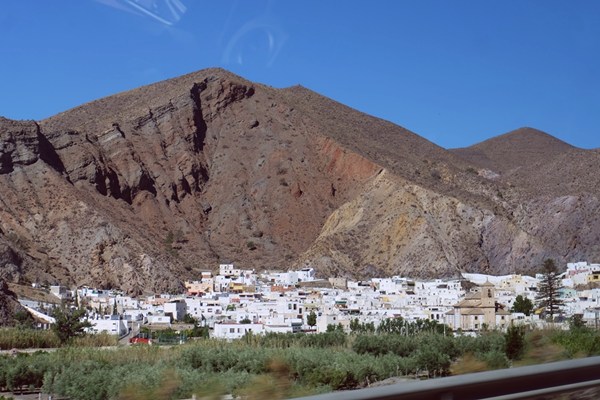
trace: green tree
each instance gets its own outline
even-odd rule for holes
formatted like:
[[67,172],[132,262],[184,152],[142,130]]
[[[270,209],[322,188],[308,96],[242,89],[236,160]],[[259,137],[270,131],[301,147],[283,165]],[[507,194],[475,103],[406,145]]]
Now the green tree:
[[187,312],[184,316],[183,321],[184,323],[197,325],[198,324],[198,320],[190,314],[188,313]]
[[518,326],[511,324],[504,336],[505,336],[505,353],[507,357],[511,360],[517,360],[521,358],[524,352],[525,346],[525,328],[522,326]]
[[352,319],[349,326],[352,333],[374,333],[376,329],[373,322],[365,323],[360,323],[358,319],[359,318]]
[[311,328],[315,326],[317,323],[317,316],[313,309],[307,317],[307,323]]
[[31,317],[30,313],[25,310],[20,310],[14,313],[14,315],[15,327],[22,329],[30,328],[33,326],[34,322],[33,318]]
[[72,310],[59,308],[54,308],[53,317],[55,318],[55,322],[52,326],[53,331],[54,331],[62,344],[65,344],[69,342],[75,337],[84,335],[84,329],[92,326],[91,323],[83,318],[85,316],[86,310],[82,308]]
[[584,319],[582,314],[575,314],[570,318],[569,319],[569,329],[572,331],[583,330],[586,328]]
[[516,312],[523,313],[528,317],[531,313],[533,309],[534,305],[532,301],[528,298],[521,295],[518,295],[515,300],[511,309],[512,312]]
[[330,333],[333,332],[339,332],[344,333],[344,329],[340,322],[336,325],[337,324],[328,324],[327,327],[326,332]]
[[543,264],[542,277],[538,284],[538,292],[536,298],[539,307],[543,309],[545,314],[549,316],[550,321],[554,321],[554,316],[562,310],[563,302],[559,296],[559,292],[562,288],[561,279],[554,260],[550,259],[546,259]]

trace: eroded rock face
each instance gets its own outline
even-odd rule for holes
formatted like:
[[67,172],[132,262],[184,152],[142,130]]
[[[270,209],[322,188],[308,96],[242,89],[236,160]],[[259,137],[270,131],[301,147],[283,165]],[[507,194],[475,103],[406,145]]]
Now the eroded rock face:
[[0,139],[0,174],[6,174],[12,172],[16,166],[26,166],[35,163],[38,159],[39,152],[38,127],[34,122],[24,121],[12,121],[0,117],[0,124],[2,127]]
[[0,279],[0,327],[13,325],[14,321],[14,315],[19,311],[25,311],[24,309],[18,302],[15,294],[9,290],[7,283],[2,279]]
[[[398,126],[372,118],[299,87],[278,90],[249,82],[221,70],[207,70],[95,101],[37,123],[0,119],[0,242],[10,243],[10,251],[0,250],[7,280],[28,279],[121,288],[131,293],[181,290],[181,280],[198,276],[198,271],[215,268],[219,261],[228,260],[249,268],[281,268],[311,264],[323,274],[362,276],[384,273],[420,276],[451,276],[462,270],[498,273],[532,270],[544,257],[555,257],[559,262],[600,257],[594,215],[599,215],[597,194],[572,184],[555,197],[546,189],[537,192],[520,185],[521,174],[493,170],[502,157],[479,149],[453,154]],[[571,167],[569,177],[580,175],[580,169]],[[552,152],[559,157],[570,146]],[[495,160],[483,166],[483,156]],[[534,165],[532,171],[551,167]]]
[[16,251],[8,245],[4,243],[0,243],[0,279],[12,281],[13,280],[17,281],[20,279],[22,272],[22,268],[21,268],[23,261],[22,259]]

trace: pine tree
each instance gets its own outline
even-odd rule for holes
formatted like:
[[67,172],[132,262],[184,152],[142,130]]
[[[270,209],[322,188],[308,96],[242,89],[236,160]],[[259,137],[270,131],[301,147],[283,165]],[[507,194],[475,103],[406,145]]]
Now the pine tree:
[[116,297],[115,297],[113,305],[112,313],[113,317],[114,315],[118,315],[118,313]]
[[309,315],[307,317],[307,323],[311,328],[315,326],[317,323],[317,316],[315,312],[313,311],[311,311]]
[[550,259],[546,259],[543,264],[542,277],[538,284],[538,292],[536,298],[538,307],[543,308],[545,314],[549,316],[550,321],[553,321],[555,315],[560,313],[563,303],[559,296],[559,292],[562,288],[562,283],[554,260]]
[[505,353],[507,357],[511,360],[517,360],[521,358],[524,352],[525,348],[525,330],[524,326],[516,326],[512,324],[504,335],[505,341]]
[[84,335],[85,328],[92,327],[91,323],[85,318],[86,310],[82,308],[71,310],[67,308],[57,308],[54,309],[53,316],[55,318],[55,322],[52,326],[52,328],[58,337],[60,342],[64,344],[70,342],[72,338]]

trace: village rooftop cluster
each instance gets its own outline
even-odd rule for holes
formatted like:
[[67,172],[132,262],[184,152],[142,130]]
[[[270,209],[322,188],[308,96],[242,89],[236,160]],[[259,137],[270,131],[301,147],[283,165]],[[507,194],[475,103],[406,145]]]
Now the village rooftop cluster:
[[[309,267],[294,271],[257,273],[253,270],[238,269],[232,264],[220,264],[218,276],[207,270],[197,280],[185,282],[186,293],[179,295],[163,294],[134,298],[115,291],[83,287],[72,291],[60,286],[51,286],[51,292],[59,299],[74,299],[88,308],[87,318],[92,323],[89,332],[103,332],[122,336],[138,332],[141,326],[162,327],[193,317],[202,326],[208,327],[211,337],[225,339],[238,339],[249,333],[260,335],[267,333],[324,332],[334,326],[349,333],[352,321],[377,326],[385,319],[400,317],[408,321],[427,319],[446,325],[449,330],[466,334],[474,334],[487,329],[505,330],[512,323],[542,326],[547,322],[539,315],[541,310],[534,308],[531,315],[511,311],[516,297],[520,295],[536,303],[537,286],[541,276],[510,275],[502,276],[462,273],[463,279],[449,280],[418,280],[397,276],[358,281],[339,278],[317,279],[313,268]],[[600,289],[594,287],[594,283],[600,282],[600,264],[568,263],[561,276],[563,288],[559,295],[565,304],[558,319],[563,321],[574,315],[580,315],[588,326],[597,327],[600,308]],[[52,324],[53,318],[49,316],[52,305],[20,298],[20,303],[39,319]]]

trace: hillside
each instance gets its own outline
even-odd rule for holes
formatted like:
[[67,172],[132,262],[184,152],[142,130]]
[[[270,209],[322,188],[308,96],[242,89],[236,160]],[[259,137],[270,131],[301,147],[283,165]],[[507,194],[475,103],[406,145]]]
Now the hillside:
[[[422,276],[450,276],[462,271],[502,273],[535,269],[543,258],[551,256],[560,261],[599,258],[596,193],[583,172],[597,176],[599,152],[578,150],[536,130],[520,130],[466,149],[448,151],[403,128],[352,109],[302,87],[277,89],[251,82],[220,69],[208,69],[98,100],[38,122],[0,119],[0,258],[4,278],[15,282],[28,280],[122,288],[131,293],[181,290],[181,280],[198,276],[199,270],[214,269],[219,261],[229,260],[250,268],[284,268],[309,264],[323,275],[366,276],[401,273]],[[533,174],[558,168],[569,180],[530,186],[527,182],[541,180]],[[547,190],[556,183],[560,190]]]
[[573,150],[574,147],[544,132],[533,128],[523,127],[466,148],[450,150],[455,154],[481,167],[496,171],[503,174],[507,174],[520,168],[527,167],[545,162],[550,159]]

